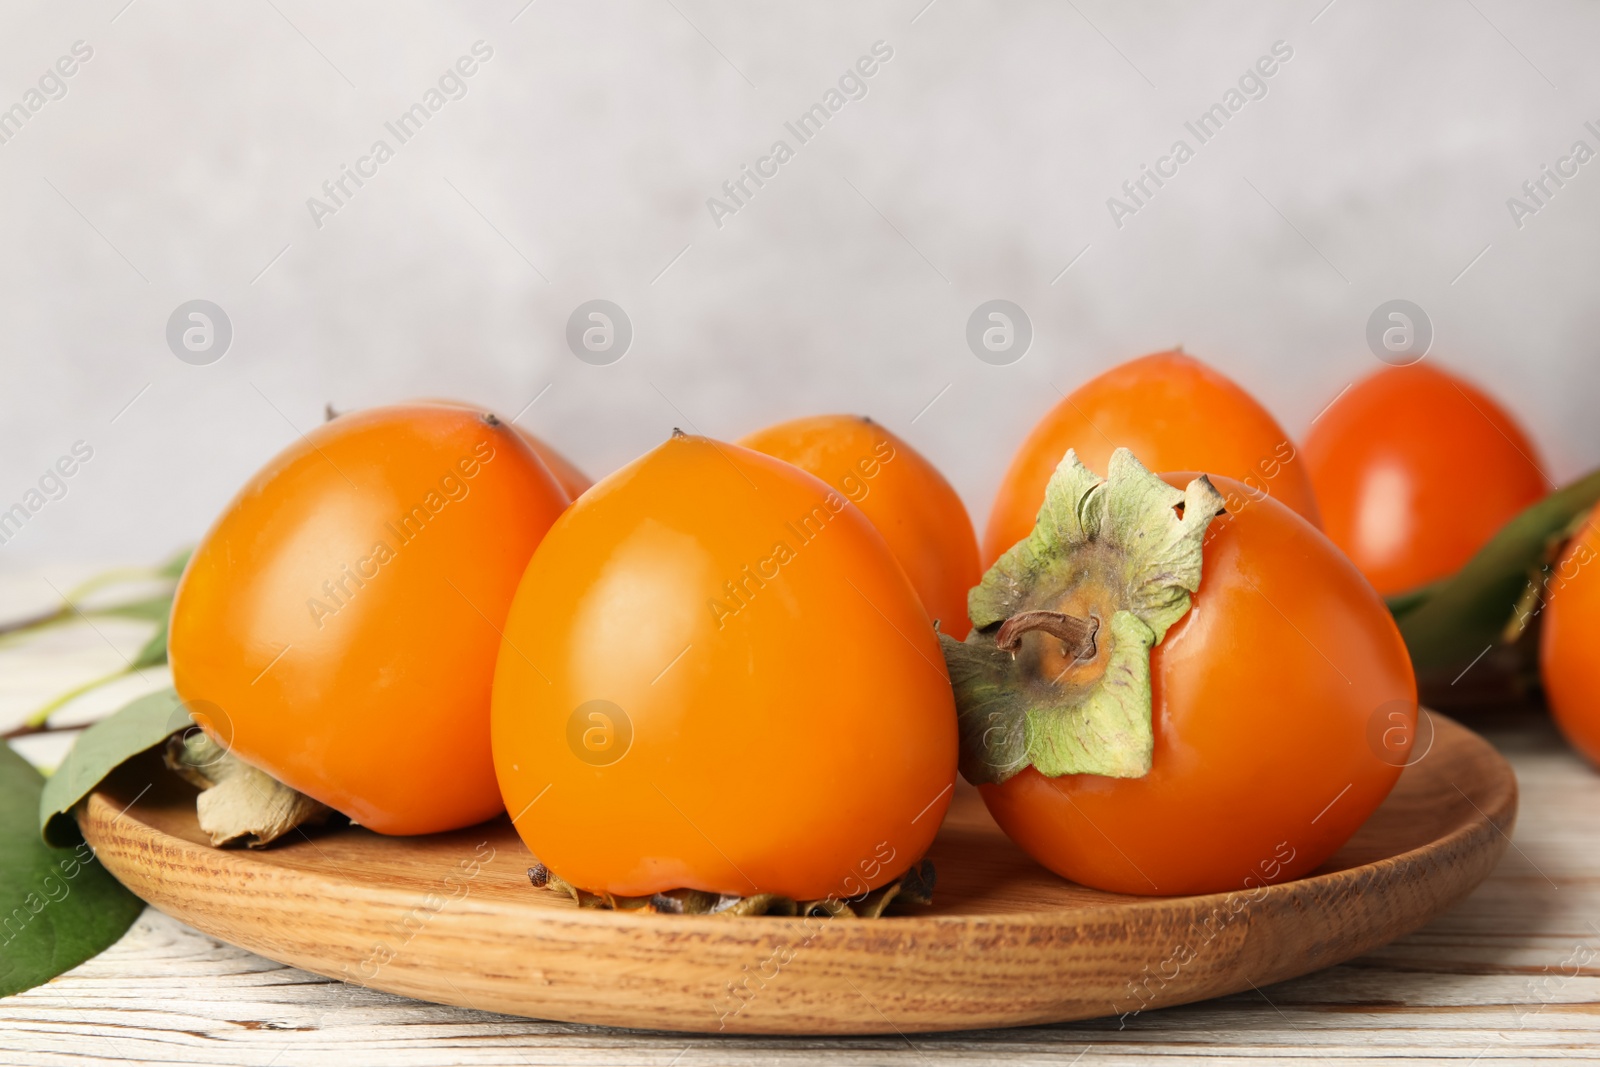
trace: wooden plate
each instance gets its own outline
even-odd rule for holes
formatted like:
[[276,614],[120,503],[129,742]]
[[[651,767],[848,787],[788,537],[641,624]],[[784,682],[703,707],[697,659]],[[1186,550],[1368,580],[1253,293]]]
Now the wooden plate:
[[543,1019],[687,1031],[805,1034],[871,1034],[1021,1025],[1130,1013],[1259,987],[1339,963],[1413,930],[1458,901],[1487,876],[1503,852],[1515,817],[1517,788],[1512,770],[1487,742],[1450,720],[1434,715],[1435,742],[1365,827],[1314,876],[1260,890],[1184,898],[1139,898],[1100,893],[1065,882],[1032,863],[992,823],[975,791],[963,785],[931,853],[939,876],[935,906],[914,916],[871,920],[679,916],[582,910],[527,881],[531,857],[505,818],[466,830],[420,838],[387,838],[356,828],[317,834],[263,851],[211,849],[196,826],[192,791],[149,765],[129,764],[80,809],[80,825],[107,867],[145,901],[213,936],[314,972],[417,998]]

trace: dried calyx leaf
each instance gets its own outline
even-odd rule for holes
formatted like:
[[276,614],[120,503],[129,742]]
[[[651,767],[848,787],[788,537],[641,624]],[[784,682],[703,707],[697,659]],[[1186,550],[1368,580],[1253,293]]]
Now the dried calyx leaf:
[[265,772],[241,760],[199,729],[169,737],[164,755],[168,768],[202,790],[196,802],[199,825],[210,837],[213,847],[242,841],[250,847],[263,847],[297,827],[322,824],[333,810],[273,778]]
[[1203,538],[1212,519],[1223,511],[1223,498],[1203,475],[1180,491],[1147,470],[1127,449],[1114,451],[1106,479],[1099,478],[1070,450],[1051,477],[1034,531],[1001,557],[968,596],[973,629],[962,643],[940,635],[958,706],[962,774],[973,783],[999,783],[1031,765],[1049,777],[1073,773],[1138,778],[1149,772],[1152,758],[1150,651],[1189,610],[1192,594],[1200,585]]
[[862,896],[846,899],[835,897],[800,902],[774,893],[743,896],[710,893],[686,888],[642,897],[620,897],[608,893],[596,894],[579,889],[540,864],[528,869],[529,880],[535,887],[546,888],[569,897],[581,907],[608,910],[633,910],[672,914],[755,916],[811,916],[877,918],[906,906],[931,904],[936,875],[931,861],[924,859],[893,881]]

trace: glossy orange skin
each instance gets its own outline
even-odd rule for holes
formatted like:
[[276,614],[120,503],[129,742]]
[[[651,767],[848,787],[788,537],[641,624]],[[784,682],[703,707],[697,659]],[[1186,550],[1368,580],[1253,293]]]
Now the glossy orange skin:
[[1240,480],[1253,497],[1269,493],[1314,524],[1320,523],[1317,501],[1292,441],[1266,409],[1231,380],[1180,350],[1152,354],[1117,366],[1079,387],[1038,422],[1012,459],[996,498],[983,540],[983,560],[986,567],[1033,529],[1049,478],[1070,447],[1091,470],[1104,474],[1114,448],[1127,447],[1151,470],[1196,470]]
[[[563,515],[532,558],[508,617],[495,680],[492,725],[495,764],[507,807],[526,845],[559,876],[585,889],[635,896],[684,887],[729,894],[778,893],[797,899],[852,896],[895,878],[923,855],[944,816],[956,772],[957,734],[953,698],[937,638],[906,576],[867,517],[807,472],[740,446],[680,435],[601,481]],[[568,733],[576,710],[594,700],[611,701],[631,728],[631,744],[599,736],[594,750],[613,763],[595,765]],[[809,514],[809,541],[795,533]]]
[[218,706],[210,731],[240,757],[381,834],[419,834],[471,825],[503,808],[492,768],[488,729],[490,686],[504,618],[528,558],[568,501],[544,465],[510,427],[453,405],[413,404],[351,413],[318,427],[274,458],[243,487],[198,546],[179,585],[171,618],[170,657],[178,695]]
[[1323,511],[1324,528],[1384,596],[1398,594],[1455,573],[1510,519],[1550,491],[1534,445],[1508,412],[1474,385],[1427,364],[1386,368],[1354,385],[1314,421],[1302,450]]
[[748,435],[739,444],[783,460],[813,474],[857,505],[879,530],[910,579],[931,619],[938,620],[942,631],[959,640],[971,629],[966,612],[967,593],[982,577],[973,525],[958,495],[938,469],[898,437],[870,419],[848,415],[825,415],[790,420]]
[[[1279,502],[1265,496],[1213,521],[1204,550],[1202,580],[1191,609],[1152,653],[1154,768],[1139,780],[1077,775],[1048,779],[1031,768],[980,792],[999,825],[1040,863],[1071,880],[1099,889],[1132,894],[1167,895],[1245,890],[1307,874],[1334,853],[1373,812],[1395,783],[1414,738],[1417,710],[1415,681],[1406,648],[1388,611],[1358,571],[1319,531]],[[1212,479],[1226,497],[1244,488],[1230,479]],[[1165,475],[1176,486],[1193,476]]]
[[[570,500],[574,500],[593,484],[592,480],[560,452],[537,436],[514,423],[510,423],[525,442],[549,468],[552,475]],[[444,399],[429,399],[421,402],[462,407],[481,412],[485,409],[463,401]]]
[[1554,719],[1565,737],[1590,763],[1600,768],[1600,638],[1600,508],[1591,512],[1583,529],[1570,541],[1548,579],[1540,644],[1541,671],[1546,695]]

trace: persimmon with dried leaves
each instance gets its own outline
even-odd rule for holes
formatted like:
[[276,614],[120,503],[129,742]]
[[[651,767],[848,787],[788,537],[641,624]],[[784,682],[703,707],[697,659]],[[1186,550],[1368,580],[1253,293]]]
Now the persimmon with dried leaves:
[[314,429],[279,454],[245,484],[196,548],[176,592],[170,626],[170,656],[176,690],[187,703],[213,709],[201,723],[217,741],[274,778],[383,834],[418,834],[465,826],[492,817],[502,806],[489,748],[490,689],[503,622],[527,561],[568,498],[518,432],[495,418],[454,405],[418,403],[345,414]]
[[999,825],[1040,863],[1075,882],[1113,892],[1167,895],[1241,890],[1306,874],[1332,855],[1370,815],[1393,787],[1416,731],[1416,687],[1405,646],[1384,604],[1351,563],[1315,528],[1280,502],[1227,479],[1187,474],[1151,475],[1127,450],[1118,450],[1102,479],[1069,452],[1052,477],[1035,528],[992,567],[968,601],[974,629],[965,642],[943,640],[960,711],[963,774],[976,784]]
[[958,752],[953,698],[936,635],[906,575],[867,516],[819,479],[787,463],[736,445],[680,434],[596,484],[562,515],[531,559],[506,621],[494,686],[492,732],[496,772],[517,831],[537,858],[564,883],[591,893],[633,898],[682,889],[741,896],[776,894],[798,901],[852,897],[895,880],[924,855],[950,802]]

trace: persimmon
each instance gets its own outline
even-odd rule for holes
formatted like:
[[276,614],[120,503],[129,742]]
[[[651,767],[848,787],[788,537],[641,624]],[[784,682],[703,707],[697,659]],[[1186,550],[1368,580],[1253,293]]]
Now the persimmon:
[[1600,768],[1600,657],[1596,650],[1596,634],[1600,632],[1600,506],[1589,513],[1580,530],[1571,538],[1549,576],[1540,637],[1540,665],[1545,694],[1554,719],[1566,739],[1591,763]]
[[956,492],[932,463],[871,418],[846,415],[826,415],[792,419],[741,438],[739,444],[789,462],[819,477],[861,509],[888,542],[931,617],[939,622],[941,630],[959,639],[967,634],[966,595],[981,575],[976,538],[969,515]]
[[312,430],[273,459],[245,484],[198,545],[177,588],[170,626],[170,660],[179,697],[221,709],[201,724],[238,757],[381,834],[417,834],[465,826],[495,815],[502,807],[488,743],[489,698],[501,627],[529,556],[568,501],[548,470],[512,426],[454,405],[419,403],[345,414]]
[[1304,875],[1335,853],[1386,797],[1410,751],[1417,715],[1416,687],[1405,645],[1384,604],[1352,564],[1313,526],[1272,496],[1254,496],[1230,478],[1149,474],[1127,450],[1116,451],[1103,480],[1069,452],[1050,482],[1037,527],[993,566],[969,601],[974,630],[965,642],[943,641],[957,695],[962,737],[962,767],[1002,829],[1044,866],[1083,885],[1120,893],[1170,895],[1240,890]]
[[743,447],[692,436],[677,436],[596,484],[566,511],[533,555],[509,613],[494,683],[492,729],[495,764],[507,808],[522,839],[548,870],[580,890],[633,897],[685,888],[741,896],[772,893],[800,900],[854,896],[892,881],[923,856],[950,802],[958,752],[953,699],[935,631],[903,570],[863,513],[810,473]]
[[1153,470],[1195,470],[1239,480],[1252,497],[1269,493],[1315,525],[1320,522],[1317,502],[1294,444],[1269,412],[1233,381],[1180,350],[1155,353],[1120,365],[1085,383],[1055,406],[1036,424],[1014,456],[997,493],[982,543],[985,567],[1031,532],[1049,480],[1063,455],[1071,448],[1092,469],[1103,473],[1115,448],[1127,447]]
[[[1513,517],[1549,491],[1534,444],[1509,413],[1482,390],[1459,377],[1424,363],[1385,368],[1350,387],[1317,417],[1304,441],[1303,455],[1322,510],[1324,528],[1384,596],[1402,593],[1455,573]],[[1470,472],[1471,496],[1463,496],[1465,472]]]

